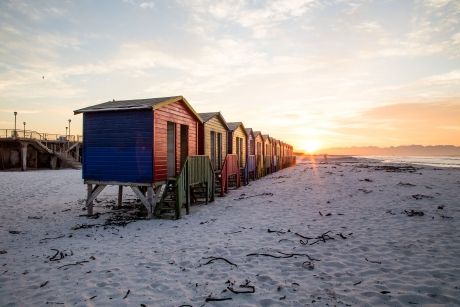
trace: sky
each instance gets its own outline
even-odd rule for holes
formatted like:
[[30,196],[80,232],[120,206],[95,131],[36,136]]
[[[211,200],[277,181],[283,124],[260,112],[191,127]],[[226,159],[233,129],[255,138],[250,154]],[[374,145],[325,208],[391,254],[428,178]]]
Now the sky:
[[27,129],[43,132],[65,134],[65,128],[71,118],[71,134],[81,134],[82,115],[73,115],[73,110],[114,99],[118,100],[183,95],[198,112],[221,111],[227,121],[242,121],[244,125],[290,143],[298,150],[318,147],[424,145],[448,144],[460,145],[460,1],[438,0],[413,1],[365,0],[220,1],[214,0],[142,0],[16,1],[1,0],[0,8],[0,129],[14,128],[13,112],[17,111],[18,129],[25,120]]

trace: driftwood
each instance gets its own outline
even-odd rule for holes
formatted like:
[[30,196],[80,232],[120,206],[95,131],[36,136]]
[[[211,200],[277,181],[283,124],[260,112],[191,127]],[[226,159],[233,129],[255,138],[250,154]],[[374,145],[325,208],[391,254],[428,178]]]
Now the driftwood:
[[[236,267],[239,267],[236,264],[222,257],[209,257],[207,258],[212,258],[207,262],[202,265],[207,265],[217,260],[221,260],[227,262],[227,263]],[[206,257],[205,259],[207,259]]]
[[418,211],[411,209],[410,211],[404,210],[404,212],[407,216],[411,217],[414,216],[424,216],[424,212],[422,211]]
[[354,286],[358,285],[362,283],[362,281],[359,281],[353,284],[353,286]]
[[59,235],[61,236],[53,237],[47,237],[40,240],[39,243],[42,243],[48,240],[51,240],[63,238],[66,236],[64,235]]
[[272,230],[268,228],[267,231],[269,233],[286,234],[284,233],[290,232],[290,229],[286,230],[288,231],[278,230]]
[[231,297],[225,298],[221,298],[207,297],[205,300],[205,302],[221,301],[233,300],[232,299]]
[[67,256],[72,256],[73,254],[73,253],[70,249],[70,254],[67,253],[67,251],[60,251],[56,249],[51,249],[51,250],[56,252],[53,256],[48,259],[51,261],[57,261],[61,260]]
[[56,267],[59,269],[70,266],[77,265],[82,265],[83,263],[87,263],[90,261],[86,260],[81,260],[83,261],[79,261],[75,263],[66,264],[59,267]]
[[126,299],[130,293],[130,289],[129,288],[127,292],[123,298],[124,299]]
[[235,294],[242,294],[251,293],[255,293],[255,287],[251,285],[249,280],[246,280],[244,284],[240,284],[238,287],[247,290],[237,290],[233,287],[234,285],[234,283],[230,283],[230,286],[227,287],[228,290]]
[[[316,237],[309,237],[302,235],[298,233],[293,233],[296,235],[302,238],[299,242],[303,245],[312,245],[316,244],[320,242],[325,242],[329,240],[335,240],[335,238],[328,234],[332,231],[328,231]],[[347,239],[349,237],[346,237],[343,233],[339,233],[335,235],[338,236],[343,239]],[[310,240],[316,240],[315,242],[309,243]],[[352,236],[352,233],[349,233],[348,236]]]
[[290,258],[296,256],[303,256],[307,257],[310,261],[321,261],[318,259],[313,258],[307,254],[293,253],[286,253],[278,251],[275,252],[280,254],[282,255],[276,255],[264,253],[252,253],[245,255],[249,257],[252,256],[262,256],[276,258],[280,259],[281,258]]
[[378,264],[379,264],[383,263],[379,261],[373,261],[369,260],[366,256],[365,259],[367,262]]

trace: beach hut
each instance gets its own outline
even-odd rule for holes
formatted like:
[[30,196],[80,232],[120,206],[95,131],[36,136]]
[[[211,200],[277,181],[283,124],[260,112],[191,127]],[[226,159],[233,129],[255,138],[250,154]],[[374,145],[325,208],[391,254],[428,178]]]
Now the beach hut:
[[247,147],[247,134],[243,123],[239,122],[228,122],[229,129],[228,140],[228,152],[231,154],[236,154],[238,158],[238,165],[240,169],[240,177],[244,177],[244,169],[246,165]]
[[210,158],[215,174],[215,184],[216,190],[222,197],[228,190],[228,185],[231,178],[235,178],[235,183],[238,188],[240,185],[240,173],[238,163],[238,159],[236,154],[228,154],[228,139],[229,127],[220,112],[211,112],[207,113],[201,113],[199,114],[203,121],[203,122],[199,127],[199,154],[206,155]]
[[150,219],[154,213],[159,216],[171,214],[179,219],[184,203],[188,214],[190,201],[190,188],[195,185],[205,183],[208,187],[207,196],[211,201],[214,196],[214,176],[209,159],[204,156],[198,156],[198,127],[202,122],[201,118],[183,96],[169,97],[115,101],[110,101],[74,111],[75,114],[83,113],[83,178],[88,187],[88,196],[87,201],[88,215],[92,215],[92,203],[103,189],[108,185],[119,185],[119,206],[121,206],[122,186],[129,186],[139,198],[147,210]]
[[255,148],[256,164],[256,174],[257,178],[263,177],[264,175],[264,156],[263,152],[264,144],[264,140],[260,131],[254,131]]
[[262,135],[263,141],[264,141],[263,145],[264,154],[263,152],[264,160],[264,174],[267,175],[271,173],[272,173],[272,146],[271,139],[269,135]]
[[248,184],[250,179],[255,180],[256,178],[256,167],[255,146],[255,137],[252,128],[245,128],[245,129],[247,136],[247,161],[245,171],[245,183]]
[[229,128],[225,120],[220,112],[210,112],[206,113],[198,113],[204,122],[199,125],[199,155],[207,155],[210,159],[213,167],[215,171],[220,171],[224,160],[227,154],[228,150],[227,140],[228,136]]

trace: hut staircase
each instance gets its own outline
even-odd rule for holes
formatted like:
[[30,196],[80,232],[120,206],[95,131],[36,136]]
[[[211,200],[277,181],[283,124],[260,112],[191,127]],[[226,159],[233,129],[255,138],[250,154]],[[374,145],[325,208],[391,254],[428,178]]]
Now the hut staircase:
[[160,199],[155,208],[154,215],[158,218],[173,219],[177,219],[181,218],[184,207],[187,215],[190,213],[190,205],[192,201],[192,197],[202,197],[209,201],[214,201],[215,189],[214,173],[209,156],[188,156],[182,167],[181,171],[176,178],[168,180]]
[[34,144],[42,150],[46,152],[51,155],[55,155],[62,162],[74,169],[81,169],[81,163],[75,160],[73,156],[68,153],[74,148],[78,145],[78,141],[64,152],[55,151],[55,150],[50,148],[45,144],[39,140],[34,140],[35,142]]
[[238,158],[236,154],[227,154],[223,163],[222,168],[220,174],[220,196],[224,196],[228,191],[229,186],[240,187],[240,172],[238,164]]

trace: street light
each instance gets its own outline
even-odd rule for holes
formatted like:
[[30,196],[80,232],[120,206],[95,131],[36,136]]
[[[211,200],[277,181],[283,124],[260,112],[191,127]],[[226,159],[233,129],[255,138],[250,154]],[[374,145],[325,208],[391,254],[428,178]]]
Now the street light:
[[14,132],[14,136],[15,138],[17,133],[16,130],[16,121],[17,113],[15,110],[14,114],[15,118],[15,125]]
[[68,127],[69,139],[70,137],[70,129],[71,119],[68,119],[69,124]]
[[23,137],[25,138],[26,128],[26,122],[23,122],[24,129],[23,133]]
[[68,127],[66,125],[66,134],[65,135],[67,140],[67,135]]

